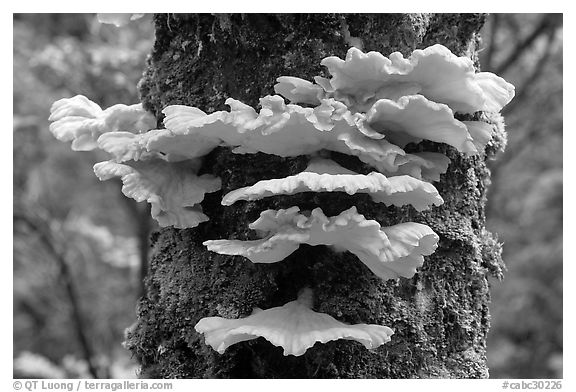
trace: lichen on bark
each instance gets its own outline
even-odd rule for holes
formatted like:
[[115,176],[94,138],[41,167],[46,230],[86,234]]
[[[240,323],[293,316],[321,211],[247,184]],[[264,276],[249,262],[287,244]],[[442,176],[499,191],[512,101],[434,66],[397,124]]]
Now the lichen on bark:
[[[421,214],[411,207],[388,207],[372,202],[369,196],[325,193],[278,196],[224,207],[219,204],[224,193],[262,180],[297,174],[307,166],[307,157],[283,158],[262,154],[237,155],[225,148],[217,148],[205,157],[201,172],[220,176],[223,186],[220,192],[207,195],[202,207],[211,220],[191,230],[164,229],[153,236],[153,256],[147,281],[148,293],[138,304],[138,321],[127,332],[126,345],[142,365],[142,377],[212,378],[422,378],[433,377],[470,378],[487,377],[485,342],[489,324],[489,297],[488,276],[501,274],[500,244],[485,229],[484,204],[489,175],[484,156],[465,157],[447,146],[425,141],[412,149],[443,152],[453,161],[436,186],[446,203]],[[365,51],[374,50],[387,54],[397,50],[407,56],[415,49],[441,43],[458,55],[468,55],[475,59],[484,14],[398,14],[186,15],[156,15],[156,42],[140,87],[144,105],[158,115],[165,106],[172,104],[194,105],[207,112],[225,109],[224,100],[231,97],[256,107],[259,98],[272,93],[277,76],[288,75],[311,80],[314,75],[326,75],[319,60],[330,55],[345,56],[350,36],[361,39]],[[247,226],[265,209],[287,208],[295,205],[304,210],[321,207],[328,217],[355,205],[360,213],[384,226],[411,221],[427,224],[440,236],[439,247],[412,279],[381,281],[350,253],[336,253],[323,246],[304,246],[280,263],[257,265],[243,258],[209,253],[201,242],[214,238],[254,239]],[[391,326],[395,331],[391,342],[371,352],[356,342],[339,341],[316,345],[300,357],[284,357],[281,350],[262,339],[236,344],[221,355],[212,350],[193,329],[199,319],[207,316],[244,317],[255,307],[266,308],[282,305],[295,299],[300,288],[313,287],[315,295],[314,309],[349,323],[371,323]],[[354,157],[334,153],[332,158],[351,169],[365,174],[370,170]],[[499,132],[488,149],[488,157],[500,149],[505,140],[502,122],[494,116]]]

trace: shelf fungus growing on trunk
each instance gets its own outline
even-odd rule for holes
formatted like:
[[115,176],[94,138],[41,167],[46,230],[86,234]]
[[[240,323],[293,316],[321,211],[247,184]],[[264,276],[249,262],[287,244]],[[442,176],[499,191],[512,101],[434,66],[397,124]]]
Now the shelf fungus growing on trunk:
[[[220,143],[233,147],[236,153],[262,152],[282,156],[313,154],[322,149],[355,156],[378,171],[365,175],[347,169],[328,159],[313,158],[303,172],[285,178],[269,179],[230,192],[223,197],[222,204],[228,206],[240,200],[252,201],[279,195],[291,195],[302,192],[345,192],[349,194],[368,193],[373,201],[395,206],[411,205],[419,212],[442,204],[443,200],[434,186],[421,180],[438,181],[450,162],[444,155],[431,152],[408,154],[402,148],[426,140],[447,144],[468,155],[481,154],[492,135],[492,125],[478,121],[459,121],[454,116],[455,111],[471,113],[481,110],[499,111],[514,95],[514,87],[491,73],[476,74],[471,59],[455,56],[443,46],[436,45],[424,50],[416,50],[408,60],[398,52],[387,58],[376,52],[365,54],[352,47],[345,60],[330,56],[322,61],[332,75],[331,79],[315,77],[316,84],[290,76],[280,76],[274,90],[293,103],[288,105],[273,95],[261,99],[262,110],[259,115],[249,109],[240,111],[245,117],[224,112],[208,115],[199,121],[195,109],[167,108],[165,125],[181,133],[211,135],[203,130],[204,124],[214,124],[210,116],[216,117],[226,125],[218,130],[237,128],[234,139],[222,137]],[[412,222],[383,227],[375,220],[367,220],[353,207],[333,217],[326,217],[320,207],[308,213],[295,206],[285,210],[267,210],[248,227],[257,231],[262,238],[258,240],[210,240],[203,243],[209,250],[222,254],[243,256],[255,263],[274,263],[282,260],[297,250],[301,244],[328,246],[337,251],[348,251],[356,255],[371,271],[382,279],[411,278],[424,263],[424,257],[435,252],[439,238],[429,226]],[[261,336],[291,353],[293,339],[278,338],[278,331],[270,332],[267,317],[273,317],[265,311],[244,319],[232,320],[211,317],[200,320],[196,329],[206,335],[206,342],[221,354],[229,344]],[[297,334],[299,329],[286,320],[282,309],[295,306],[295,301],[274,309],[274,325],[294,329],[290,334]],[[196,118],[192,123],[184,121],[186,111]]]
[[302,355],[317,342],[324,343],[340,339],[353,340],[361,343],[368,349],[374,349],[389,341],[394,332],[391,328],[385,326],[364,324],[349,325],[338,321],[329,315],[313,311],[313,293],[311,289],[305,287],[299,294],[297,300],[289,302],[285,305],[264,310],[256,308],[250,316],[239,319],[228,319],[220,317],[209,317],[201,319],[195,326],[196,331],[205,335],[205,342],[222,355],[228,347],[237,343],[262,337],[274,345],[282,347],[285,356],[289,355],[298,356]]
[[429,209],[431,205],[440,206],[443,201],[437,190],[432,184],[407,175],[396,176],[388,178],[381,173],[373,172],[367,175],[359,174],[345,168],[330,160],[314,158],[304,171],[296,175],[280,179],[262,180],[251,186],[238,189],[230,192],[223,197],[222,204],[226,206],[231,205],[240,200],[252,201],[277,195],[291,195],[303,192],[344,192],[348,194],[368,193],[374,202],[383,203],[388,206],[393,205],[397,206],[412,205],[418,211]]
[[122,191],[125,195],[138,201],[146,201],[151,204],[151,215],[162,226],[173,226],[177,228],[190,228],[208,220],[200,205],[206,193],[218,191],[222,185],[219,178],[207,174],[200,176],[195,175],[201,163],[196,159],[185,159],[178,162],[170,162],[165,153],[147,148],[147,140],[159,131],[150,129],[156,126],[156,118],[150,113],[145,111],[141,104],[129,105],[118,104],[104,110],[84,96],[79,95],[72,98],[59,100],[52,105],[50,120],[54,121],[49,128],[56,138],[63,141],[73,141],[72,150],[89,150],[100,149],[111,154],[114,160],[97,163],[94,167],[94,172],[101,181],[119,176],[123,183]]
[[[94,171],[101,180],[120,176],[125,196],[151,203],[153,216],[163,227],[192,228],[209,219],[202,211],[203,195],[222,189],[221,179],[209,174],[197,175],[204,157],[217,147],[227,147],[237,154],[263,153],[284,157],[309,156],[309,166],[302,172],[283,178],[266,179],[227,193],[220,204],[230,206],[242,199],[248,202],[264,198],[308,192],[344,192],[351,195],[368,194],[374,203],[382,203],[392,208],[410,205],[417,211],[409,213],[417,221],[420,212],[442,204],[443,199],[434,185],[448,169],[450,161],[446,155],[425,149],[428,144],[412,147],[424,140],[447,144],[440,151],[452,148],[451,154],[480,155],[492,138],[493,126],[482,121],[459,121],[454,114],[460,112],[468,120],[482,117],[470,114],[480,111],[498,111],[514,97],[514,87],[495,74],[476,73],[471,59],[456,56],[443,46],[435,45],[422,50],[416,50],[406,60],[398,51],[386,57],[376,52],[365,53],[350,47],[345,60],[332,56],[321,61],[332,78],[315,77],[315,83],[291,76],[280,76],[274,89],[277,94],[260,98],[260,112],[232,97],[225,100],[230,110],[208,114],[196,107],[170,105],[163,108],[165,129],[156,129],[156,119],[139,105],[116,105],[104,110],[83,96],[60,100],[52,106],[50,130],[61,141],[73,141],[72,148],[76,150],[100,149],[112,155],[112,160],[95,164]],[[412,278],[438,245],[439,237],[429,226],[415,222],[406,222],[384,227],[377,221],[367,219],[353,207],[328,218],[320,208],[302,211],[298,205],[285,209],[263,211],[248,227],[256,231],[260,239],[248,241],[217,239],[203,242],[208,250],[222,254],[243,256],[255,263],[277,263],[297,250],[301,244],[326,246],[337,252],[351,252],[380,279]],[[375,349],[390,340],[393,331],[389,327],[363,324],[347,325],[329,315],[312,311],[312,289],[304,288],[296,301],[237,319],[204,316],[196,325],[196,331],[205,335],[205,342],[221,354],[232,344],[261,337],[284,349],[284,355],[301,355],[316,343],[344,339],[357,340],[369,349]],[[367,165],[374,169],[368,174],[360,174],[346,167],[353,160],[356,168]],[[341,166],[333,160],[339,153],[351,156]]]
[[157,159],[147,161],[133,162],[129,164],[122,164],[111,161],[97,163],[94,167],[94,172],[100,180],[107,180],[114,177],[120,177],[123,183],[122,192],[127,196],[139,202],[146,201],[151,204],[151,215],[162,226],[173,226],[177,228],[191,228],[209,219],[203,212],[200,203],[204,198],[205,193],[210,193],[219,190],[221,185],[220,179],[211,175],[195,176],[194,171],[194,163],[188,161],[172,163]]
[[[366,115],[359,113],[352,114],[343,104],[332,99],[323,100],[317,108],[306,108],[292,104],[286,105],[283,98],[279,96],[267,96],[260,99],[261,109],[258,114],[253,108],[231,98],[225,102],[232,108],[230,112],[220,111],[208,115],[197,108],[180,105],[167,106],[163,111],[166,116],[164,121],[167,131],[156,139],[157,144],[162,143],[162,137],[167,139],[175,138],[171,145],[192,145],[186,158],[196,158],[205,154],[217,146],[233,147],[233,152],[241,154],[262,152],[283,157],[289,157],[312,154],[322,150],[332,151],[355,156],[385,174],[427,173],[425,179],[433,180],[446,170],[449,160],[441,154],[431,153],[426,157],[416,154],[408,154],[401,147],[386,140],[382,134],[372,130],[365,125]],[[162,151],[169,154],[176,152],[168,148]],[[179,148],[178,154],[185,153]]]
[[364,53],[360,50],[353,47],[348,50],[345,61],[333,55],[320,61],[332,75],[331,79],[315,77],[316,85],[305,83],[301,79],[292,77],[280,79],[276,89],[277,93],[288,92],[286,97],[292,101],[316,104],[321,98],[332,97],[346,103],[350,110],[367,111],[377,99],[389,99],[396,100],[403,96],[419,94],[432,101],[449,105],[455,112],[472,113],[479,111],[499,112],[514,96],[514,86],[492,73],[486,72],[476,73],[472,60],[467,57],[458,57],[443,45],[437,44],[427,48],[415,50],[406,60],[400,52],[393,52],[388,58],[377,52]]
[[50,125],[50,131],[59,141],[72,141],[72,149],[76,151],[88,151],[97,148],[97,140],[100,135],[111,132],[124,131],[136,133],[140,131],[150,129],[156,126],[156,120],[153,115],[142,108],[142,104],[136,104],[128,106],[123,104],[117,104],[104,110],[98,105],[81,95],[70,98],[61,99],[52,104],[49,120],[54,122]]
[[438,236],[426,225],[410,222],[382,228],[376,220],[368,220],[353,207],[333,217],[326,217],[321,208],[314,209],[308,215],[301,213],[299,207],[292,207],[285,210],[269,210],[262,212],[260,218],[248,226],[264,235],[263,239],[250,241],[230,240],[211,240],[203,243],[209,250],[222,254],[243,256],[255,263],[271,263],[281,261],[295,251],[301,244],[329,246],[336,251],[348,251],[356,255],[374,274],[383,279],[392,279],[400,277],[411,278],[423,262],[423,256],[432,254],[437,246]]
[[478,153],[477,145],[482,149],[486,144],[474,139],[469,130],[467,124],[475,129],[484,130],[481,134],[491,134],[492,125],[481,122],[462,122],[455,119],[452,111],[447,105],[433,102],[420,95],[401,96],[397,101],[386,99],[381,99],[375,102],[366,114],[366,121],[373,130],[384,134],[387,140],[403,148],[409,143],[418,143],[424,139],[447,144],[455,147],[458,151],[472,155]]

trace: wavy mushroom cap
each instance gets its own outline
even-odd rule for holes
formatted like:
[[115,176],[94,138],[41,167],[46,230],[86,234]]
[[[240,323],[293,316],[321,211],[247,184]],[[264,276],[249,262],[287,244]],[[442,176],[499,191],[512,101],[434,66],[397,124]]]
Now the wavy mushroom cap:
[[412,277],[424,261],[423,256],[432,254],[436,248],[439,237],[428,226],[414,222],[404,223],[384,228],[375,220],[367,220],[353,207],[333,217],[326,217],[320,208],[314,209],[309,216],[299,213],[299,208],[295,206],[285,210],[267,210],[261,213],[260,218],[248,226],[265,238],[250,241],[230,240],[210,240],[203,243],[210,251],[222,254],[243,256],[255,263],[271,263],[281,261],[298,249],[301,244],[330,246],[336,251],[348,251],[354,254],[374,273],[382,279],[394,279],[400,277]]
[[343,339],[352,340],[359,342],[368,349],[375,349],[389,341],[394,332],[391,328],[385,326],[365,324],[357,324],[351,325],[340,322],[328,314],[312,311],[312,291],[308,289],[303,289],[297,300],[289,302],[281,307],[276,307],[265,310],[257,309],[248,317],[237,319],[228,319],[220,317],[207,317],[200,320],[195,326],[195,330],[205,336],[205,343],[222,355],[228,347],[237,343],[262,337],[275,346],[282,347],[284,355],[301,356],[317,342],[322,343]]

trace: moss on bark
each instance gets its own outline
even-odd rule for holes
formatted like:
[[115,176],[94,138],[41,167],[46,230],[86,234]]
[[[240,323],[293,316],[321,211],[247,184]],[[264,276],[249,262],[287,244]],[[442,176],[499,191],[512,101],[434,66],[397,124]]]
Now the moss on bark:
[[[195,229],[181,230],[167,228],[154,235],[153,257],[147,282],[148,294],[138,304],[138,321],[127,333],[126,344],[142,365],[142,377],[221,378],[368,378],[487,377],[485,341],[489,325],[488,274],[500,276],[502,268],[499,244],[484,228],[484,203],[489,174],[483,157],[465,158],[446,145],[424,142],[413,149],[444,152],[452,161],[448,171],[436,185],[446,204],[420,214],[411,207],[395,208],[373,203],[367,195],[312,193],[270,198],[255,202],[239,202],[227,208],[219,205],[223,193],[265,179],[296,174],[306,167],[307,157],[283,158],[263,154],[238,155],[219,147],[206,157],[201,171],[222,177],[223,191],[208,195],[202,206],[211,220]],[[259,98],[272,93],[277,76],[288,75],[309,79],[324,72],[319,61],[329,55],[345,56],[350,36],[361,38],[365,50],[376,50],[387,54],[397,50],[408,56],[412,50],[440,42],[457,54],[475,56],[483,14],[450,14],[306,15],[156,15],[156,42],[140,87],[144,104],[158,114],[168,104],[194,105],[208,112],[225,109],[224,100],[230,96],[256,107]],[[206,251],[202,241],[223,238],[254,239],[247,227],[266,208],[285,208],[295,205],[307,210],[321,206],[328,217],[355,205],[360,213],[385,225],[411,221],[428,224],[440,237],[439,248],[412,279],[382,282],[350,253],[338,254],[323,246],[303,246],[284,261],[266,265],[254,264],[244,258],[219,255]],[[261,338],[232,346],[222,356],[213,351],[193,329],[197,321],[204,316],[244,317],[255,307],[270,308],[295,299],[298,291],[305,286],[315,289],[315,310],[330,314],[343,322],[383,324],[396,330],[391,342],[372,352],[355,342],[339,341],[316,345],[300,357],[284,357],[281,350]],[[348,168],[367,173],[369,169],[354,157],[333,153],[333,158]],[[494,117],[493,122],[499,125],[499,132],[489,149],[491,155],[500,149],[505,140],[501,119]]]

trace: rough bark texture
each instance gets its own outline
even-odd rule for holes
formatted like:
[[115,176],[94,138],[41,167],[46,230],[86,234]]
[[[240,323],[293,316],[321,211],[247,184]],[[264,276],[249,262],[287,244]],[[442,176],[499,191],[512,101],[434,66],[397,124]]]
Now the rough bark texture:
[[[227,208],[219,205],[223,193],[266,179],[296,174],[307,166],[306,156],[285,159],[264,154],[238,155],[219,147],[206,157],[201,172],[218,175],[223,181],[223,191],[208,195],[202,206],[211,220],[194,229],[182,230],[167,228],[153,236],[153,254],[146,297],[139,302],[137,323],[128,331],[126,344],[142,365],[142,377],[215,378],[473,378],[487,377],[485,341],[489,325],[489,274],[500,276],[502,268],[499,243],[484,229],[484,205],[489,176],[484,156],[466,158],[448,146],[424,141],[413,150],[440,151],[453,161],[437,187],[446,204],[420,214],[411,207],[395,208],[373,203],[367,195],[312,193],[270,198],[255,202],[239,202]],[[387,54],[397,50],[407,56],[415,49],[441,43],[459,55],[475,56],[484,16],[475,14],[281,15],[164,15],[156,17],[156,42],[140,87],[144,104],[157,114],[168,104],[194,105],[207,112],[226,109],[224,102],[229,96],[256,107],[259,98],[272,93],[277,76],[288,75],[309,79],[324,72],[319,61],[329,55],[345,56],[350,35],[362,39],[365,51],[374,50]],[[360,213],[384,226],[410,221],[428,224],[440,237],[439,247],[412,279],[381,281],[350,253],[336,253],[323,246],[303,246],[284,261],[272,264],[254,264],[245,258],[219,255],[207,251],[201,242],[210,239],[255,239],[247,226],[266,208],[287,208],[296,204],[305,210],[320,206],[329,217],[355,205]],[[281,348],[274,347],[262,338],[234,345],[221,356],[209,348],[193,327],[201,317],[218,315],[233,318],[249,315],[254,307],[269,308],[294,300],[300,288],[312,287],[315,295],[314,310],[330,314],[343,322],[383,324],[396,330],[391,342],[371,352],[356,342],[340,341],[318,344],[299,357],[283,357]],[[366,174],[371,170],[354,157],[334,153],[332,158],[349,168]],[[499,117],[491,116],[499,131],[488,147],[488,157],[503,147],[505,137]]]

